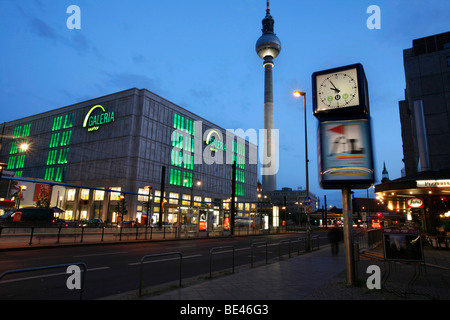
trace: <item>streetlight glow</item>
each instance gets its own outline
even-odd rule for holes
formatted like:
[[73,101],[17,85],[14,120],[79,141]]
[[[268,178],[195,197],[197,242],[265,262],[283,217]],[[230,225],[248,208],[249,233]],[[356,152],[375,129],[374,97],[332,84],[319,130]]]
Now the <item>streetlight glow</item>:
[[22,143],[21,145],[20,143],[19,149],[23,152],[27,151],[29,147],[30,146],[26,143]]
[[293,95],[296,97],[304,96],[307,94],[304,92],[298,91],[294,91]]

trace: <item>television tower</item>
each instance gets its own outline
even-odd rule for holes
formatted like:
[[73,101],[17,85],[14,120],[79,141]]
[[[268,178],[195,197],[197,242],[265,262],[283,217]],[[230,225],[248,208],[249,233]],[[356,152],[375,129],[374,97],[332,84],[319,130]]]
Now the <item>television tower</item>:
[[263,65],[265,69],[264,109],[264,128],[266,133],[263,148],[262,183],[262,188],[263,192],[272,191],[276,190],[276,171],[277,166],[276,161],[276,153],[274,137],[274,121],[273,98],[273,84],[272,69],[274,65],[273,60],[277,57],[281,50],[281,43],[280,41],[274,32],[274,20],[270,14],[270,5],[268,0],[267,3],[266,15],[262,22],[263,27],[262,31],[263,33],[256,43],[256,51],[259,57],[264,59]]

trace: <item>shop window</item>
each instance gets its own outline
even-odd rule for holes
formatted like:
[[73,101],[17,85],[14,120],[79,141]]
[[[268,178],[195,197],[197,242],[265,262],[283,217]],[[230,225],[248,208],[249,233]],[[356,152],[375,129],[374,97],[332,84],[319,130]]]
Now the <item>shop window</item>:
[[89,200],[89,191],[91,190],[87,189],[81,189],[80,194],[80,199],[83,200]]
[[67,192],[67,201],[74,201],[75,199],[75,197],[76,189],[68,189]]
[[161,191],[157,190],[155,190],[155,195],[154,202],[156,203],[160,203],[161,199]]
[[191,201],[191,196],[187,194],[183,194],[182,197],[182,204],[185,205],[190,205]]
[[120,200],[121,191],[121,187],[111,187],[110,189],[114,191],[119,191],[117,192],[111,192],[110,199],[111,200]]
[[95,190],[94,193],[94,200],[97,201],[103,201],[104,199],[104,197],[105,191],[101,190]]
[[171,192],[170,194],[169,192],[169,204],[178,204],[178,201],[179,195],[180,194],[176,193]]

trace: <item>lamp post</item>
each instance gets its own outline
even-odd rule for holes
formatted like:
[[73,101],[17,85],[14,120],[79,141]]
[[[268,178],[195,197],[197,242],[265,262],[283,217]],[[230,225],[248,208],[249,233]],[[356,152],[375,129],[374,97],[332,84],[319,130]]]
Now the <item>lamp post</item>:
[[[305,138],[305,159],[306,181],[306,197],[309,197],[309,173],[308,166],[309,162],[308,155],[307,129],[307,124],[306,103],[306,92],[296,91],[295,91],[293,96],[298,97],[303,96],[304,102],[304,116]],[[311,238],[310,229],[310,216],[306,211],[306,203],[305,206],[305,213],[307,217],[307,251],[310,251],[310,236]]]
[[144,189],[147,190],[148,190],[147,203],[147,213],[146,226],[150,225],[149,224],[149,220],[151,219],[150,207],[151,209],[152,192],[152,186],[145,186]]
[[20,185],[19,188],[20,191],[19,194],[18,209],[20,209],[20,205],[21,199],[23,195],[23,190],[24,192],[27,188],[27,186],[25,185]]
[[[194,206],[193,197],[193,190],[195,185],[199,186],[203,185],[202,184],[201,180],[194,180],[194,181],[191,187],[190,188],[190,211],[192,216],[194,213],[194,209],[193,204]],[[199,228],[199,224],[200,210],[198,210],[197,215],[197,221],[198,225],[197,228],[197,235],[198,237]],[[179,226],[178,231],[180,231],[181,225],[181,220],[179,220]],[[188,179],[184,179],[184,183],[186,184],[188,183]],[[179,210],[179,219],[181,219],[181,213]],[[181,234],[179,233],[178,233],[179,235]]]
[[[196,184],[199,188],[202,184],[201,180],[196,180],[195,183],[194,182],[190,188],[191,189],[190,200],[190,206],[193,207],[193,189]],[[188,183],[188,179],[184,179],[184,182],[187,183]]]

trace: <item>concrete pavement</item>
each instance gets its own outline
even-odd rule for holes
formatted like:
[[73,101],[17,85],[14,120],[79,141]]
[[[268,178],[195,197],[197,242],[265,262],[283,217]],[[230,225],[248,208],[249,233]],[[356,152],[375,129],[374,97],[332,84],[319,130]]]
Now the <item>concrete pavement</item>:
[[[358,264],[356,285],[351,287],[347,286],[343,247],[341,243],[339,255],[332,256],[330,246],[326,246],[316,251],[254,268],[242,269],[233,274],[210,280],[206,280],[185,287],[166,291],[156,295],[146,296],[136,299],[149,300],[228,300],[232,301],[247,300],[446,300],[450,299],[450,250],[432,248],[427,246],[424,248],[425,264],[420,266],[402,263],[386,262],[378,258],[383,255],[381,246],[364,254],[370,258],[360,258]],[[381,289],[368,289],[366,282],[371,273],[366,273],[369,265],[376,265],[380,267],[381,273]]]
[[[233,274],[211,279],[196,279],[189,281],[183,280],[183,287],[159,288],[144,288],[147,292],[159,294],[152,294],[137,298],[137,292],[131,292],[104,298],[106,300],[151,300],[155,301],[222,300],[238,301],[249,300],[370,300],[450,300],[450,250],[444,248],[436,249],[428,245],[424,245],[425,264],[420,266],[402,263],[386,262],[382,260],[383,254],[381,245],[376,248],[361,255],[358,265],[356,286],[347,287],[343,244],[341,242],[338,256],[333,256],[329,245],[323,246],[318,250],[289,258],[284,256],[282,261],[273,261],[266,265],[261,265],[254,268],[247,266],[242,267]],[[381,289],[368,289],[366,283],[370,274],[366,272],[371,264],[380,267],[382,280]],[[7,248],[12,251],[18,248]]]

